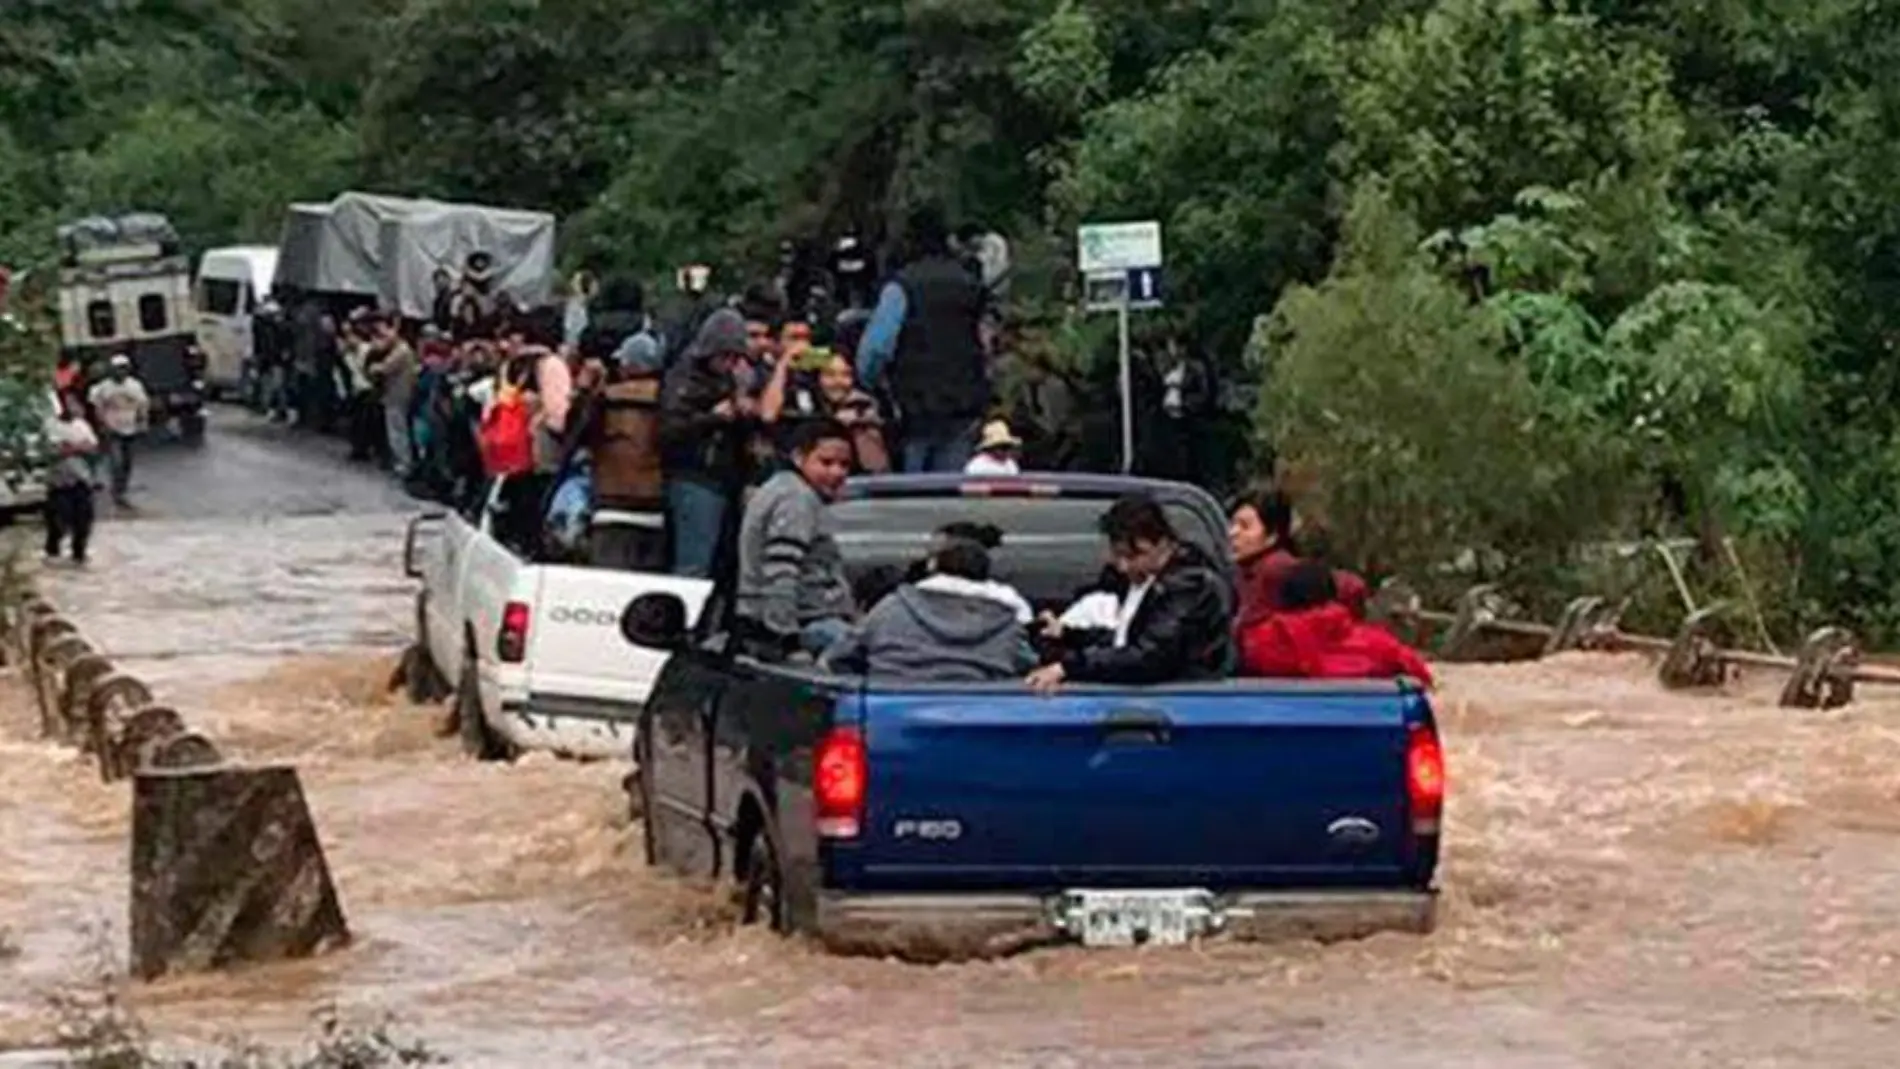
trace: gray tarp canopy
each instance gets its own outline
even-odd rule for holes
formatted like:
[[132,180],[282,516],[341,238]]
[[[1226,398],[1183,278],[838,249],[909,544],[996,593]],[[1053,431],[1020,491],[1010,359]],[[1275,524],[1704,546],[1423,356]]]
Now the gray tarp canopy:
[[159,213],[135,212],[114,217],[100,216],[88,217],[57,227],[57,237],[69,253],[96,248],[124,245],[152,244],[167,248],[175,247],[179,241],[177,232],[167,217]]
[[469,253],[483,250],[493,257],[497,288],[528,308],[547,302],[555,284],[555,218],[549,214],[351,192],[328,203],[291,204],[280,242],[276,281],[308,291],[368,296],[412,319],[430,316],[434,297],[433,273],[439,266],[458,276]]

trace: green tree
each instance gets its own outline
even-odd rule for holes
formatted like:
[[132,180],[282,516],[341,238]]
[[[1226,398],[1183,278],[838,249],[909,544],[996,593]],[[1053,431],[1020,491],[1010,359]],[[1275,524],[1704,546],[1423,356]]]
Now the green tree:
[[1401,204],[1428,226],[1460,225],[1487,219],[1508,207],[1518,191],[1532,187],[1577,190],[1607,174],[1638,183],[1667,172],[1679,153],[1683,123],[1670,91],[1668,66],[1661,56],[1613,33],[1588,16],[1552,14],[1537,0],[1442,0],[1424,14],[1392,20],[1360,44],[1343,49],[1337,72],[1345,126],[1336,161],[1347,176],[1377,173],[1388,177]]
[[1290,283],[1319,278],[1329,257],[1333,227],[1327,207],[1326,150],[1338,136],[1335,101],[1326,71],[1329,38],[1325,5],[1292,3],[1224,48],[1190,54],[1162,73],[1151,90],[1110,104],[1085,119],[1082,136],[1051,190],[1056,229],[1069,235],[1084,221],[1156,218],[1164,224],[1171,301],[1189,310],[1190,325],[1208,352],[1237,357],[1255,318]]
[[1553,411],[1543,401],[1525,363],[1511,358],[1504,321],[1439,273],[1420,251],[1420,231],[1376,182],[1361,188],[1352,199],[1340,260],[1322,284],[1290,288],[1264,327],[1269,369],[1257,423],[1286,466],[1317,483],[1336,548],[1376,574],[1399,573],[1425,580],[1465,550],[1502,564],[1502,574],[1529,574],[1555,565],[1580,541],[1612,530],[1627,497],[1619,479],[1621,450],[1588,419]]

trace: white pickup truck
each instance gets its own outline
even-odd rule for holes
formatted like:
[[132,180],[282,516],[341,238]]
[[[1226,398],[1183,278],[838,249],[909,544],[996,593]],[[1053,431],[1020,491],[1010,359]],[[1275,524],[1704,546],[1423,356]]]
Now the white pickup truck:
[[434,510],[412,519],[405,539],[404,570],[423,584],[417,598],[417,641],[404,668],[413,698],[438,699],[452,690],[463,749],[481,760],[505,760],[525,750],[544,750],[579,758],[627,758],[636,720],[667,658],[664,654],[628,648],[618,627],[624,607],[641,594],[664,591],[678,594],[695,620],[713,584],[671,575],[527,562],[490,533],[499,489],[493,486],[476,516]]

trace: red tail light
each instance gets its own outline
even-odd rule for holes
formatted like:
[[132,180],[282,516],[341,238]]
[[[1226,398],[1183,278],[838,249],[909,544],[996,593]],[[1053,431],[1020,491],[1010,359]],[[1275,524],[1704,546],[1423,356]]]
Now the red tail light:
[[834,728],[822,739],[815,752],[813,785],[817,834],[822,838],[854,838],[860,834],[866,791],[867,773],[866,750],[861,734],[854,728]]
[[511,601],[503,609],[500,628],[497,638],[497,656],[501,662],[511,664],[521,663],[525,659],[531,614],[530,606],[525,602]]
[[1442,750],[1435,729],[1423,724],[1415,724],[1410,728],[1406,758],[1406,779],[1412,831],[1416,835],[1438,835],[1445,791],[1445,773]]

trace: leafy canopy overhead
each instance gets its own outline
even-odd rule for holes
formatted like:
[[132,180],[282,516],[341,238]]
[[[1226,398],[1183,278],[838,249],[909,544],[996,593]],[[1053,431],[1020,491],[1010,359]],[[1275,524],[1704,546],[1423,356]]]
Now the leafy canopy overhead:
[[[1069,254],[1079,222],[1154,217],[1166,227],[1168,315],[1143,321],[1141,336],[1171,332],[1211,363],[1253,433],[1207,479],[1227,485],[1294,462],[1314,470],[1340,549],[1354,563],[1412,570],[1466,550],[1509,571],[1551,573],[1581,541],[1669,529],[1738,537],[1775,578],[1790,625],[1828,616],[1894,638],[1900,631],[1900,148],[1900,7],[1846,0],[649,0],[12,0],[0,25],[0,261],[43,265],[61,218],[136,209],[168,212],[194,247],[274,238],[285,202],[358,189],[518,204],[559,212],[569,261],[664,280],[680,262],[713,262],[735,287],[768,270],[781,240],[856,233],[888,249],[910,207],[928,201],[1009,234],[1017,259],[1015,351],[1075,373],[1084,389],[1111,378],[1107,332],[1073,314]],[[7,359],[32,374],[45,358],[42,338]]]

